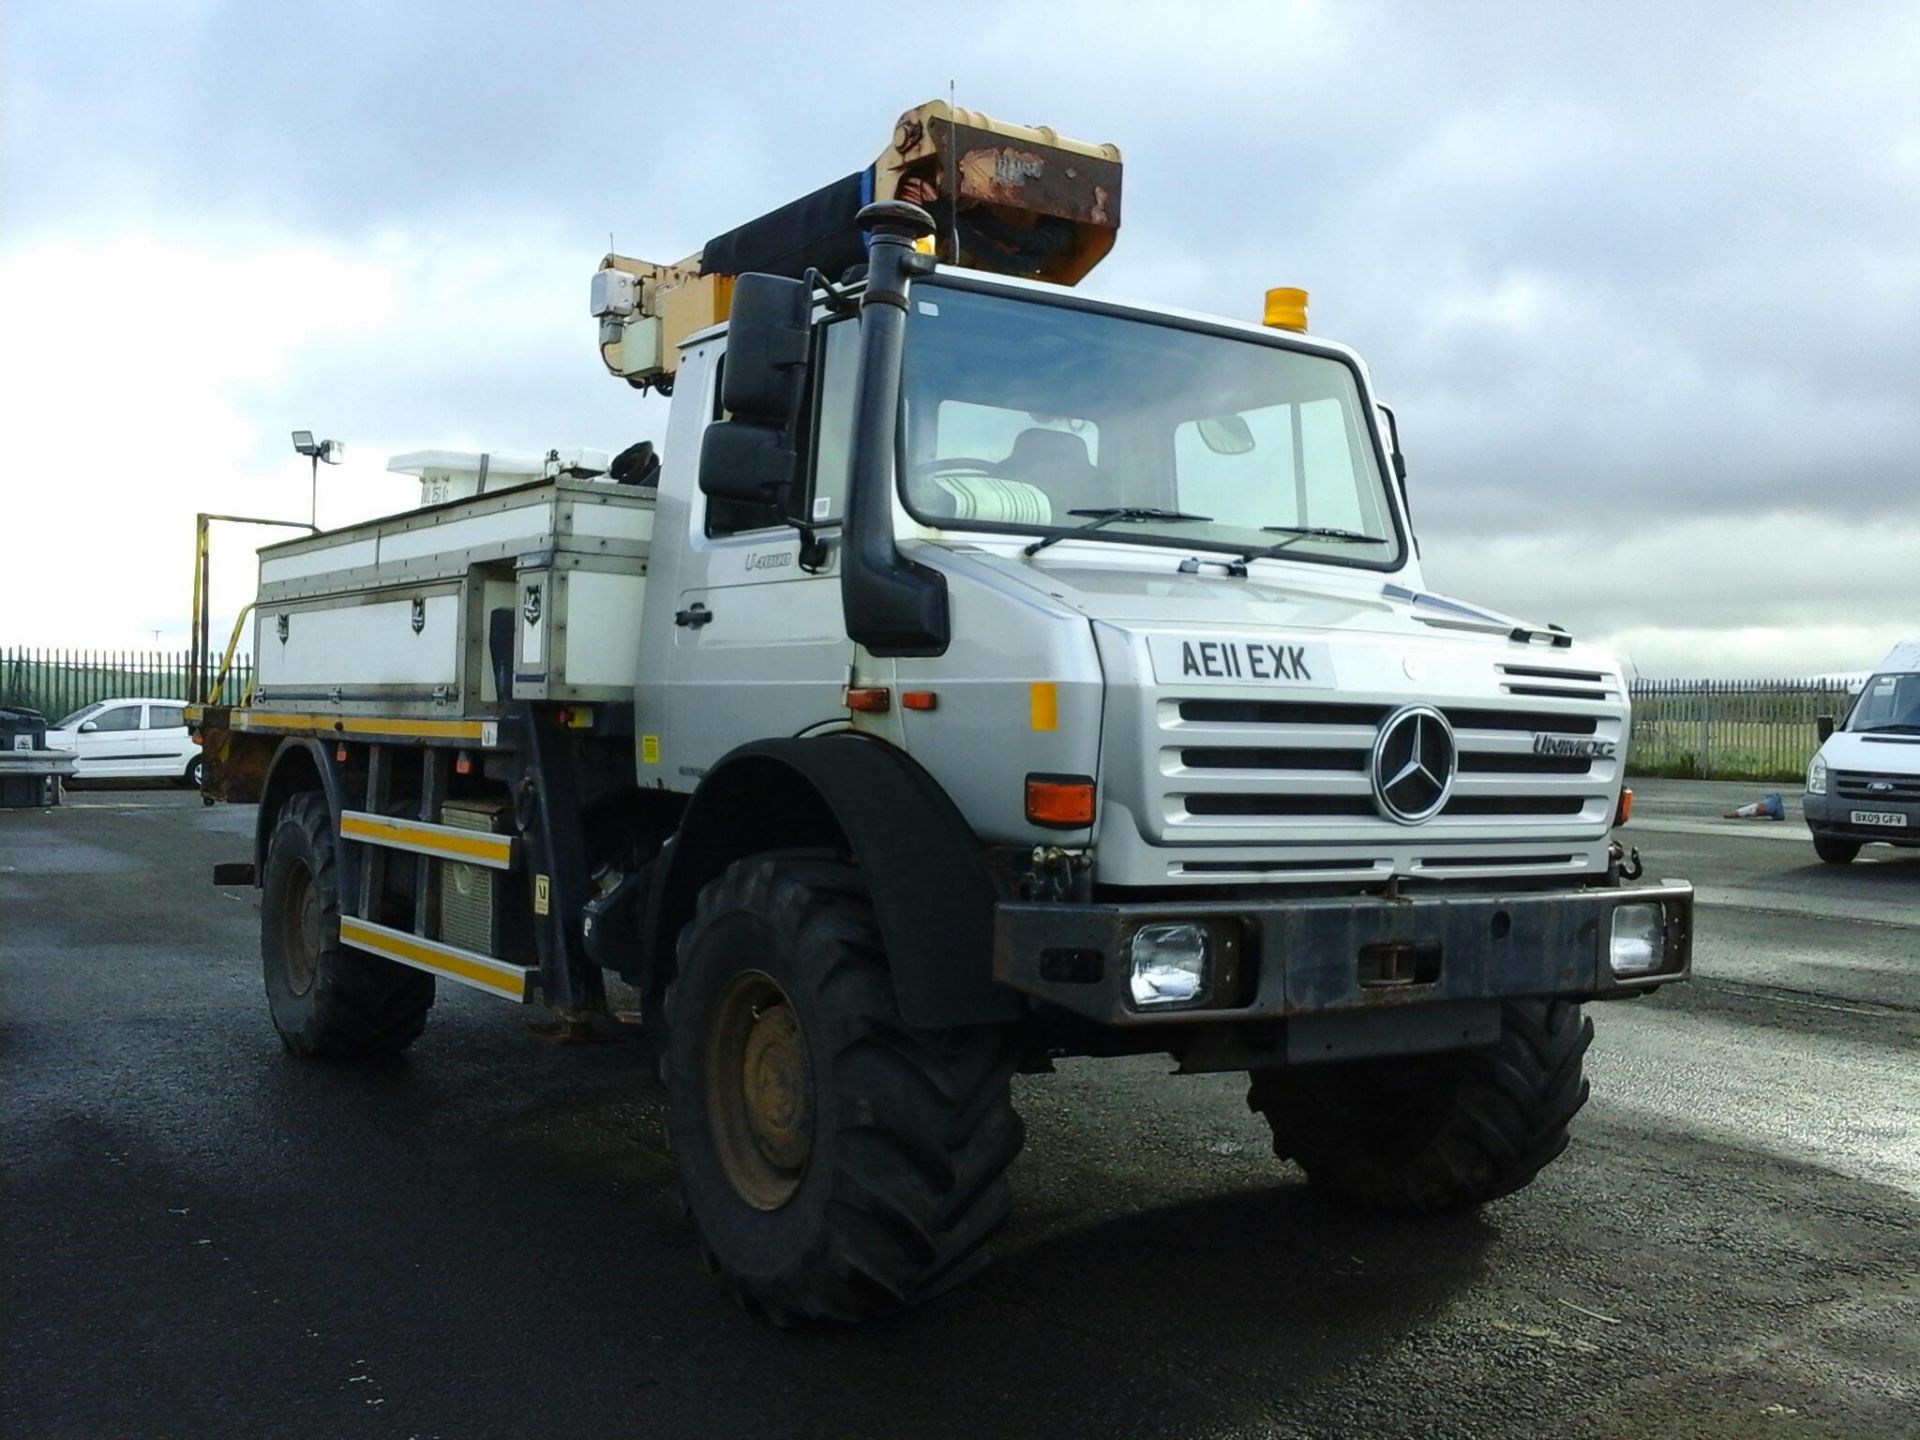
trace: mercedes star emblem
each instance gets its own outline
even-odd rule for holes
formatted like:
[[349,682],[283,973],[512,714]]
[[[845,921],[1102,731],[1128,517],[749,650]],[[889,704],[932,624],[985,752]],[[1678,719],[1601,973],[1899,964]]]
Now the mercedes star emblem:
[[1390,714],[1379,729],[1372,753],[1370,770],[1375,807],[1388,819],[1407,825],[1422,823],[1439,813],[1449,799],[1457,767],[1457,751],[1451,727],[1442,712],[1429,705],[1408,705]]

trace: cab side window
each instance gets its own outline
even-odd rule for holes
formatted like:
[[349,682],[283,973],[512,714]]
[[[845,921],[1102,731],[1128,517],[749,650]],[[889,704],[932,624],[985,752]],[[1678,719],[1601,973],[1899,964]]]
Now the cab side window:
[[98,732],[131,731],[140,729],[142,707],[138,705],[124,705],[106,709],[92,718]]
[[[842,519],[852,460],[853,415],[860,332],[856,317],[822,325],[816,337],[810,401],[802,449],[812,457],[794,514],[820,526],[836,524]],[[711,538],[785,526],[789,513],[782,504],[744,505],[708,499],[706,532]],[[720,375],[726,361],[723,356],[715,377],[714,420],[728,418],[720,402]]]
[[148,707],[148,728],[157,730],[164,729],[184,728],[186,722],[184,708],[179,706],[154,705]]
[[821,332],[817,349],[815,394],[812,414],[813,452],[812,479],[805,515],[816,525],[836,524],[842,519],[852,463],[853,416],[860,330],[857,318],[828,323]]
[[[721,538],[737,534],[783,526],[782,507],[778,504],[748,504],[706,497],[704,532],[710,538]],[[724,369],[726,358],[723,354],[714,370],[712,420],[718,421],[730,418],[722,403]]]

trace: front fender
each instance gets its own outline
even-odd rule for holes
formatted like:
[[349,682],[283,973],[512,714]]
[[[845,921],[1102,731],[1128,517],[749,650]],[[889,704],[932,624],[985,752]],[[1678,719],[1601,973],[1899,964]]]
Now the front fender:
[[648,990],[662,990],[672,969],[676,936],[692,915],[699,890],[741,857],[773,850],[828,847],[845,850],[867,878],[903,1017],[916,1027],[935,1028],[1008,1021],[1025,1014],[1022,999],[991,976],[995,892],[977,842],[958,809],[926,772],[903,752],[872,738],[841,734],[808,739],[776,739],[750,743],[725,755],[703,781],[655,868],[645,960]]

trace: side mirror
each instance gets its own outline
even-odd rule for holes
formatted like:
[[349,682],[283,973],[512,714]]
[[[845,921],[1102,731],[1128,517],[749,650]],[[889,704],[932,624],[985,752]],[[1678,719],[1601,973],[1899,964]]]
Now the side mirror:
[[809,348],[812,293],[805,281],[763,274],[746,274],[734,281],[722,383],[722,405],[735,419],[786,425],[798,409]]
[[91,734],[97,732],[99,728],[96,721],[88,720],[81,723],[78,729],[78,733],[83,734]]
[[709,424],[704,435],[698,477],[700,490],[711,499],[755,506],[784,504],[798,473],[798,454],[789,432],[784,427],[734,420]]
[[1816,719],[1816,729],[1819,741],[1823,744],[1834,734],[1836,728],[1835,717],[1830,714],[1821,714]]
[[763,274],[747,274],[735,281],[721,380],[721,401],[730,418],[708,425],[703,441],[699,473],[699,488],[709,498],[750,505],[784,505],[800,470],[795,423],[804,394],[813,293],[805,281]]

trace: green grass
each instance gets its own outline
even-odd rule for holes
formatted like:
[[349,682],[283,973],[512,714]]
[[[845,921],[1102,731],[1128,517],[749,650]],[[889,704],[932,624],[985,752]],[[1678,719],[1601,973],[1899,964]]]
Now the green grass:
[[1789,782],[1800,781],[1819,742],[1811,720],[1715,719],[1708,753],[1709,769],[1701,770],[1698,748],[1700,726],[1697,720],[1649,721],[1636,716],[1634,741],[1629,754],[1628,774],[1643,776]]

